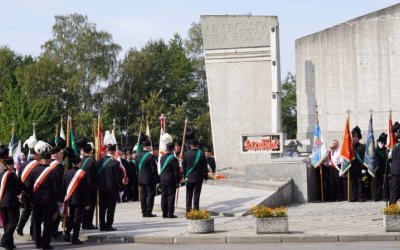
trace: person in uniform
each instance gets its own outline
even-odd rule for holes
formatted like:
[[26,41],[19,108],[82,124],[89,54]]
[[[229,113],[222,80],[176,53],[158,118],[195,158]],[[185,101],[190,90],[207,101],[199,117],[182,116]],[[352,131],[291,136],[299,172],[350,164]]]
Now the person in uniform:
[[[58,183],[56,173],[50,166],[52,161],[50,151],[51,145],[43,141],[38,141],[35,147],[35,152],[41,154],[41,159],[40,164],[31,171],[31,173],[26,181],[26,185],[32,197],[33,211],[32,217],[33,223],[33,238],[37,248],[50,249],[54,248],[50,245],[51,239],[51,235],[53,227],[52,223],[52,219],[54,208],[54,202],[58,199],[57,195],[62,192],[58,191],[61,187]],[[58,206],[61,206],[63,201],[59,202]],[[43,222],[43,235],[41,226]]]
[[390,152],[388,158],[392,160],[390,174],[391,172],[391,183],[390,192],[389,205],[396,204],[399,198],[400,192],[400,124],[396,121],[392,129],[395,134],[396,140],[397,142]]
[[128,178],[128,182],[124,184],[123,185],[123,192],[122,200],[123,202],[127,202],[132,200],[132,195],[133,191],[131,178],[135,178],[133,175],[133,170],[134,172],[133,165],[133,164],[130,159],[131,158],[130,153],[128,153],[127,147],[123,147],[121,153],[122,151],[121,158],[121,163],[125,169],[126,171],[126,175]]
[[116,152],[116,142],[110,132],[106,131],[104,139],[104,145],[107,145],[108,152],[107,156],[101,159],[97,164],[98,168],[98,181],[100,216],[100,231],[114,231],[118,229],[112,226],[114,221],[114,215],[117,201],[119,198],[119,185],[122,181],[122,176],[120,172],[120,163],[113,158]]
[[156,195],[156,186],[159,182],[156,159],[151,152],[151,141],[146,137],[142,135],[141,144],[143,146],[143,150],[137,155],[135,160],[138,165],[139,173],[140,196],[141,200],[141,208],[143,217],[155,217],[156,215],[152,213],[154,204],[154,199]]
[[365,198],[362,187],[362,176],[363,164],[365,152],[365,145],[360,143],[359,141],[362,137],[360,128],[357,125],[352,131],[352,139],[355,156],[354,160],[351,161],[351,166],[349,170],[350,174],[351,184],[352,195],[351,196],[350,202],[361,201],[359,202],[364,202]]
[[80,244],[85,243],[79,239],[79,235],[80,227],[82,222],[83,214],[84,210],[90,208],[89,201],[90,201],[88,184],[87,180],[88,174],[85,170],[81,169],[82,164],[82,160],[79,155],[75,155],[72,160],[73,164],[73,168],[68,170],[64,175],[62,187],[64,196],[64,203],[67,202],[69,209],[70,214],[69,215],[68,225],[66,229],[64,238],[66,242],[71,242],[71,238],[70,236],[71,230],[73,230],[72,245]]
[[23,190],[23,186],[16,175],[13,171],[14,166],[14,162],[11,157],[5,158],[8,154],[8,150],[6,148],[2,148],[0,154],[0,158],[4,158],[0,160],[1,170],[0,174],[1,186],[5,188],[0,190],[0,206],[2,217],[3,223],[4,233],[1,239],[1,244],[0,246],[6,249],[12,249],[16,248],[14,242],[13,234],[17,226],[19,218],[19,196]]
[[383,192],[384,176],[387,164],[387,149],[386,145],[387,135],[386,133],[382,133],[379,137],[377,141],[376,155],[377,157],[377,168],[375,174],[375,190],[375,194],[374,201],[380,201],[381,199],[386,197],[384,193]]
[[343,183],[343,174],[341,171],[341,166],[342,160],[340,156],[340,150],[339,143],[337,140],[333,140],[329,148],[330,148],[328,157],[329,175],[329,185],[330,183],[329,190],[330,190],[328,198],[329,201],[342,201],[343,199],[344,192]]
[[206,147],[205,154],[205,155],[207,163],[209,169],[211,169],[211,172],[214,174],[216,171],[216,163],[214,158],[211,154],[211,150],[207,148]]
[[199,203],[202,185],[203,181],[208,179],[208,175],[207,162],[204,153],[199,148],[199,141],[194,138],[190,140],[190,151],[185,152],[182,163],[182,169],[186,184],[186,211],[188,212],[193,209],[199,210]]
[[131,161],[133,165],[133,169],[132,178],[129,178],[129,180],[132,185],[133,190],[132,197],[133,201],[138,201],[139,199],[139,176],[138,165],[136,161],[136,151],[137,147],[136,144],[132,151],[132,156]]
[[127,173],[127,175],[129,179],[127,186],[127,200],[130,201],[135,201],[134,192],[135,185],[137,185],[137,175],[136,164],[134,160],[133,158],[132,160],[132,155],[130,151],[128,150],[127,149],[126,156],[126,160],[128,164]]
[[91,230],[98,229],[98,227],[94,226],[93,223],[94,214],[97,200],[97,165],[96,161],[92,158],[93,152],[93,148],[86,138],[78,138],[77,143],[78,147],[82,149],[84,153],[82,160],[81,166],[80,168],[86,172],[86,177],[85,177],[87,184],[89,196],[88,202],[89,206],[89,209],[83,211],[82,228],[83,229]]
[[61,188],[63,179],[64,171],[64,166],[62,165],[63,159],[63,151],[66,147],[66,143],[64,139],[60,137],[57,137],[57,144],[50,140],[46,141],[53,147],[50,149],[51,157],[51,164],[56,177],[57,184],[58,188],[59,186],[57,195],[58,199],[53,201],[54,207],[54,212],[52,220],[53,220],[52,225],[53,225],[52,236],[55,238],[61,237],[62,233],[59,229],[58,231],[61,219],[60,209],[57,201],[62,201],[63,197]]
[[[34,148],[37,143],[37,139],[33,136],[29,136],[31,137],[25,141],[22,147],[28,146],[29,150],[29,156],[27,161],[20,166],[20,170],[18,174],[18,177],[22,184],[26,184],[25,183],[30,174],[32,169],[36,167],[39,163],[41,159],[40,154],[36,153]],[[23,231],[24,228],[32,212],[31,198],[29,193],[23,191],[22,195],[23,199],[23,210],[21,214],[19,223],[18,223],[16,231],[19,236],[24,236]],[[32,235],[32,224],[33,224],[31,219],[30,231],[30,235]]]
[[174,143],[168,143],[166,146],[166,154],[161,157],[160,161],[161,169],[160,174],[161,196],[161,207],[163,215],[162,214],[163,218],[175,218],[178,217],[174,215],[175,201],[176,188],[178,187],[181,178],[179,164],[178,159],[174,155]]

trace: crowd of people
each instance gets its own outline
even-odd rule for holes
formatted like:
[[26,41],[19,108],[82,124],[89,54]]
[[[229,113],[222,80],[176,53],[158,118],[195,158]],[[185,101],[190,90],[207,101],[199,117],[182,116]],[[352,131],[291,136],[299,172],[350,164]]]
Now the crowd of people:
[[[125,149],[118,151],[115,139],[107,132],[103,140],[107,148],[106,155],[97,161],[94,158],[93,145],[84,138],[78,138],[77,143],[80,150],[80,155],[71,148],[66,146],[65,140],[59,137],[54,140],[37,141],[33,135],[23,144],[29,148],[29,153],[27,159],[18,169],[14,168],[13,158],[9,156],[9,149],[5,146],[0,147],[1,182],[0,195],[0,205],[4,231],[0,246],[6,249],[15,249],[13,234],[15,230],[20,235],[24,235],[24,227],[32,214],[30,233],[37,248],[52,249],[51,242],[52,237],[62,237],[60,226],[64,229],[64,240],[73,244],[80,244],[84,243],[79,238],[80,229],[107,231],[114,231],[118,229],[113,227],[115,210],[117,202],[140,200],[142,216],[146,218],[157,216],[153,212],[154,201],[156,194],[157,186],[161,191],[161,209],[163,218],[176,218],[175,212],[176,192],[182,185],[186,186],[186,210],[200,209],[200,195],[203,181],[208,179],[209,169],[215,172],[215,160],[201,149],[198,139],[192,138],[188,150],[181,154],[181,146],[169,141],[166,145],[166,151],[158,158],[158,151],[153,150],[152,143],[147,136],[141,135],[139,142],[132,151]],[[99,228],[94,225],[94,215],[97,206],[99,210]],[[22,205],[23,209],[20,217],[20,209]]]
[[[343,201],[347,194],[350,202],[363,202],[367,200],[379,201],[384,200],[389,201],[389,204],[394,204],[399,200],[400,188],[400,146],[400,124],[396,122],[393,127],[393,131],[397,143],[389,150],[387,146],[387,142],[388,134],[382,133],[377,140],[375,149],[376,161],[376,169],[372,176],[364,164],[364,159],[366,151],[366,145],[359,142],[362,138],[361,129],[357,126],[351,131],[353,148],[355,156],[351,161],[350,167],[346,174],[342,170],[343,159],[341,157],[341,150],[338,140],[333,140],[329,146],[328,158],[321,164],[322,172],[322,192],[324,195],[324,201]],[[351,190],[348,194],[348,187],[345,183],[349,174],[350,181],[349,185]],[[319,175],[321,171],[316,171]]]

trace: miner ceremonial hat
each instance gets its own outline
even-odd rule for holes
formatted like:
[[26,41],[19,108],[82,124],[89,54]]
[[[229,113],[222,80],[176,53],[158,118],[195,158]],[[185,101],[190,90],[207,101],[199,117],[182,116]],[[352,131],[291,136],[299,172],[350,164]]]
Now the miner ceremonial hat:
[[175,146],[176,145],[172,142],[171,142],[167,144],[166,143],[166,147],[167,151],[173,151]]
[[151,142],[150,138],[146,135],[142,133],[140,135],[139,142],[141,146],[145,147],[147,146],[151,146]]
[[357,138],[362,139],[361,131],[359,127],[357,126],[353,128],[352,132],[352,136],[355,137],[359,137]]
[[111,151],[116,151],[116,141],[114,137],[110,132],[110,131],[107,130],[105,133],[104,140],[104,145],[106,145],[108,150]]
[[5,165],[10,166],[14,164],[13,158],[11,157],[6,157],[8,158],[4,159],[4,161],[3,161]]
[[77,164],[82,161],[81,160],[81,159],[79,155],[74,155],[72,159],[73,164]]
[[389,136],[387,134],[383,132],[384,133],[381,133],[377,141],[377,142],[381,142],[385,144],[386,144],[387,140],[387,136]]
[[37,145],[37,140],[35,136],[31,136],[23,143],[23,147],[24,149],[27,145],[29,149],[29,153],[32,155],[36,154],[35,150],[34,150],[36,143]]
[[0,148],[0,159],[4,159],[8,157],[9,153],[9,149],[5,146],[7,145],[1,145]]
[[88,141],[86,138],[82,137],[77,139],[77,144],[79,148],[83,149],[85,153],[90,153],[92,150],[92,146]]
[[38,141],[36,145],[35,146],[35,152],[39,154],[40,154],[42,159],[51,159],[51,155],[50,151],[52,147],[48,142],[42,141]]
[[397,122],[395,122],[392,128],[392,132],[397,134],[398,133],[399,133],[400,128],[400,124]]

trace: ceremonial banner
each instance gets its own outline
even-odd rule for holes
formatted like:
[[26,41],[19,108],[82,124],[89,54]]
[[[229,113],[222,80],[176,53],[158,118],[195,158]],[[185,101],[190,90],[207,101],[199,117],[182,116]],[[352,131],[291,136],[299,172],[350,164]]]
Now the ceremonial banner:
[[329,153],[326,145],[323,138],[321,129],[320,128],[318,118],[315,127],[313,141],[313,148],[311,158],[311,162],[312,164],[315,168],[321,165],[322,162],[327,158]]
[[345,128],[342,145],[340,154],[343,159],[342,170],[345,173],[351,166],[351,161],[354,160],[355,156],[353,148],[352,139],[350,131],[349,118],[347,118],[346,121]]
[[368,167],[368,171],[371,175],[371,176],[375,177],[375,172],[377,168],[377,163],[376,152],[374,136],[373,132],[372,115],[371,113],[369,124],[366,143],[366,148],[364,160],[364,166]]
[[70,136],[70,145],[71,147],[74,151],[76,155],[79,155],[80,152],[79,151],[75,141],[75,138],[73,130],[73,124],[72,117],[68,116],[68,121],[70,125],[69,126],[69,130],[70,134],[67,136]]
[[387,143],[387,147],[388,149],[392,149],[396,143],[395,136],[393,130],[392,114],[391,110],[389,116],[388,136],[387,141],[388,139]]

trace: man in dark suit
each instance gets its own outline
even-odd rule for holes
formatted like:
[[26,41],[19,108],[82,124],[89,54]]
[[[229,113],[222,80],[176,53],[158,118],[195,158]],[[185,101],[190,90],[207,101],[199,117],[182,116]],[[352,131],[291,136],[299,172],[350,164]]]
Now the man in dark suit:
[[111,226],[114,221],[114,216],[117,200],[119,197],[119,185],[122,181],[122,176],[120,170],[120,163],[113,158],[116,152],[116,143],[109,132],[107,130],[104,140],[104,144],[107,145],[108,155],[100,160],[97,165],[98,167],[98,183],[99,195],[100,217],[100,231],[114,231],[118,229]]
[[363,192],[362,185],[362,176],[363,164],[365,152],[365,145],[358,142],[362,137],[360,128],[357,125],[352,131],[352,136],[353,146],[355,157],[353,161],[351,161],[350,173],[351,185],[352,194],[350,202],[354,202],[358,200],[358,201],[363,202],[365,201],[365,196]]
[[178,159],[174,155],[174,143],[170,143],[166,145],[166,154],[160,158],[161,171],[160,173],[161,195],[161,206],[163,214],[163,218],[177,218],[174,214],[175,200],[176,189],[179,185],[181,176],[180,171]]
[[85,177],[87,184],[89,196],[88,205],[89,203],[89,209],[83,211],[82,228],[88,230],[99,229],[93,225],[93,221],[95,208],[97,200],[97,166],[96,162],[92,157],[93,150],[92,145],[88,142],[86,138],[79,138],[77,141],[77,145],[83,150],[84,154],[80,168],[86,172],[86,177]]
[[206,159],[204,154],[200,148],[199,150],[199,141],[196,139],[192,139],[190,142],[190,151],[185,152],[182,163],[183,173],[186,183],[186,211],[189,211],[193,209],[199,210],[199,203],[202,185],[203,181],[208,179],[208,172]]
[[[62,201],[58,200],[59,189],[61,188],[58,184],[56,174],[50,166],[51,162],[52,162],[50,153],[51,145],[43,141],[39,141],[35,147],[35,151],[41,155],[40,165],[34,168],[26,181],[26,185],[32,197],[33,211],[32,217],[33,223],[33,238],[37,248],[50,249],[54,248],[50,244],[51,240],[52,226],[52,219],[54,208],[54,201],[59,201],[59,206],[62,205]],[[43,235],[41,228],[43,222]]]
[[70,235],[71,230],[73,230],[72,245],[81,244],[84,242],[79,239],[79,233],[83,215],[85,208],[89,209],[89,191],[87,183],[87,177],[88,175],[85,170],[80,169],[82,164],[80,156],[75,155],[72,160],[74,167],[66,172],[64,176],[62,185],[64,197],[64,202],[67,202],[70,211],[67,230],[66,228],[64,239],[68,242],[72,241],[71,240]]
[[4,233],[1,239],[1,244],[0,246],[6,249],[15,249],[13,234],[17,226],[19,218],[19,200],[18,196],[21,194],[23,187],[22,183],[18,179],[18,178],[13,171],[14,165],[13,159],[10,157],[0,161],[0,165],[2,165],[0,175],[1,185],[5,189],[1,189],[0,198],[0,205],[2,216],[4,231]]
[[377,168],[375,174],[375,194],[374,201],[379,201],[383,198],[385,198],[386,200],[387,195],[383,192],[384,180],[384,176],[387,164],[387,149],[386,145],[387,135],[386,133],[382,133],[379,137],[377,141],[376,155],[377,157]]
[[[37,142],[37,141],[32,135],[29,139],[24,142],[24,146],[27,145],[29,149],[29,156],[27,161],[23,163],[20,167],[19,175],[18,176],[20,181],[24,184],[26,180],[29,176],[32,169],[39,165],[40,159],[41,161],[40,155],[35,152],[34,148]],[[32,205],[31,198],[29,194],[25,192],[22,193],[23,199],[23,210],[21,214],[19,223],[16,231],[18,235],[23,236],[23,230],[32,212]],[[33,222],[31,219],[30,233],[32,236],[32,226]]]
[[393,126],[393,131],[395,134],[396,140],[397,142],[390,152],[388,157],[392,159],[391,169],[390,174],[391,172],[391,181],[390,192],[389,205],[396,204],[399,198],[400,194],[400,125],[397,121]]
[[136,163],[138,164],[139,174],[140,195],[141,201],[142,217],[155,217],[156,215],[152,213],[153,208],[154,204],[154,198],[156,195],[156,186],[159,181],[156,159],[151,152],[151,141],[147,139],[142,142],[143,150],[138,154],[136,156]]
[[211,154],[211,150],[207,148],[206,147],[205,154],[206,160],[208,165],[211,170],[211,171],[214,175],[216,171],[216,163],[214,158]]

